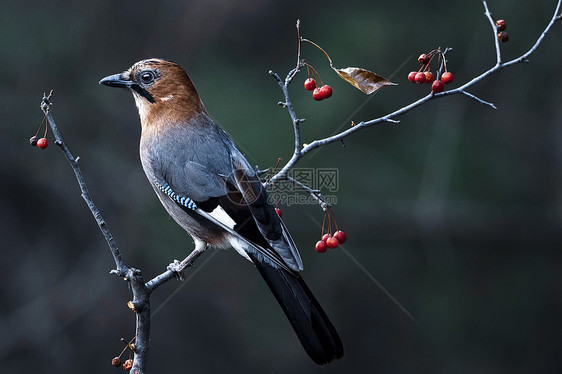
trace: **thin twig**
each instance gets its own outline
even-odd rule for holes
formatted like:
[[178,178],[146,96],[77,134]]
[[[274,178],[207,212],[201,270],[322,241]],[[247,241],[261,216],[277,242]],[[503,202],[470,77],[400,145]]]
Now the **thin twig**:
[[[508,66],[528,61],[528,57],[537,49],[555,22],[562,18],[560,11],[562,0],[558,0],[554,15],[542,33],[530,49],[519,57],[505,63],[501,63],[501,56],[497,32],[497,28],[489,10],[486,1],[483,1],[486,16],[490,21],[494,34],[496,49],[496,64],[492,67],[476,77],[457,88],[446,91],[436,94],[431,93],[409,104],[386,115],[378,118],[366,121],[362,121],[352,127],[331,136],[324,138],[315,140],[303,146],[300,139],[300,130],[295,124],[295,120],[297,116],[293,109],[288,93],[288,85],[283,85],[281,78],[276,78],[284,94],[285,98],[284,107],[288,110],[295,128],[295,138],[294,151],[293,155],[281,169],[265,185],[269,185],[281,180],[287,179],[288,172],[307,154],[313,150],[328,144],[335,142],[340,141],[356,132],[379,123],[387,122],[398,123],[397,117],[406,113],[424,104],[429,101],[451,95],[459,94],[464,95],[482,104],[489,106],[494,109],[498,108],[492,103],[484,100],[466,91],[466,89],[481,81],[497,71]],[[296,71],[292,70],[289,74],[293,78]],[[278,77],[277,74],[270,71],[270,74]],[[299,38],[300,41],[308,41],[307,39]],[[445,51],[451,50],[447,48]]]
[[491,26],[493,31],[494,40],[496,53],[496,66],[499,66],[501,63],[501,52],[499,42],[498,32],[496,24],[488,8],[486,1],[482,1],[485,9],[485,14],[490,23]]
[[146,368],[149,343],[150,325],[150,306],[149,299],[150,291],[145,285],[140,270],[127,267],[123,261],[121,254],[111,233],[105,221],[90,195],[85,181],[78,163],[79,158],[75,158],[68,149],[52,116],[50,108],[53,91],[48,95],[44,95],[41,104],[41,109],[44,113],[55,137],[55,142],[60,148],[73,169],[80,188],[82,197],[88,206],[97,223],[99,228],[103,235],[113,256],[117,269],[111,272],[122,277],[130,283],[133,294],[133,300],[134,310],[136,314],[136,331],[135,356],[133,368],[140,374],[144,373],[145,366]]
[[[300,36],[300,21],[297,21],[298,41],[297,62],[295,67],[287,75],[284,81],[280,78],[278,74],[270,71],[271,75],[276,79],[283,93],[285,101],[278,104],[286,108],[291,118],[294,130],[294,151],[292,156],[282,169],[265,183],[266,187],[280,180],[288,180],[306,191],[317,200],[325,210],[330,206],[325,200],[319,191],[309,187],[288,175],[289,170],[305,155],[315,149],[330,143],[341,141],[346,137],[364,128],[383,122],[400,123],[396,118],[432,100],[455,94],[461,94],[496,109],[495,105],[467,92],[466,89],[487,77],[500,69],[519,63],[527,62],[529,57],[539,46],[556,21],[562,19],[560,12],[562,0],[558,0],[555,12],[551,20],[534,44],[526,53],[517,58],[505,63],[501,63],[501,53],[497,36],[497,28],[489,11],[486,1],[483,1],[486,16],[492,25],[495,40],[496,52],[496,65],[466,83],[455,89],[436,94],[431,93],[405,106],[379,118],[361,122],[335,135],[314,141],[303,146],[301,142],[300,125],[304,120],[297,117],[290,99],[288,88],[293,79],[305,64],[301,57],[301,41],[307,41]],[[139,374],[145,373],[147,363],[150,337],[150,294],[161,285],[178,275],[169,269],[145,283],[141,271],[137,269],[126,267],[118,247],[106,223],[91,197],[79,166],[79,157],[74,157],[65,144],[51,113],[51,100],[53,92],[48,95],[44,95],[41,104],[41,108],[55,137],[55,144],[59,146],[75,173],[82,195],[107,243],[114,259],[117,268],[111,272],[124,278],[130,283],[133,294],[133,300],[130,305],[136,314],[136,332],[134,365],[131,372]],[[183,261],[191,265],[201,253],[195,250]]]
[[[123,260],[119,249],[105,221],[90,195],[85,181],[78,163],[79,158],[72,155],[65,143],[50,110],[53,91],[43,97],[40,106],[55,137],[55,144],[59,146],[74,172],[80,188],[82,196],[95,219],[106,241],[115,261],[116,269],[110,272],[125,279],[130,284],[133,295],[131,307],[136,314],[136,337],[134,353],[134,363],[131,371],[140,374],[144,373],[147,365],[150,336],[150,295],[157,288],[169,280],[176,277],[178,273],[168,270],[145,283],[141,270],[127,267]],[[202,252],[193,251],[186,260],[191,265]]]
[[[283,93],[285,100],[282,104],[284,108],[286,108],[291,118],[293,124],[294,136],[294,152],[289,162],[290,163],[298,161],[301,157],[300,152],[301,146],[301,142],[300,125],[304,120],[298,118],[295,112],[289,95],[288,88],[291,81],[289,78],[295,71],[299,69],[299,65],[295,69],[291,70],[288,75],[286,80],[284,81],[280,78],[278,74],[272,71],[269,72],[277,81]],[[285,179],[286,175],[286,171],[279,176],[281,171],[276,174],[274,178],[277,177],[276,180]],[[272,184],[271,178],[265,185],[266,187]]]
[[498,109],[497,108],[493,103],[485,101],[470,93],[463,90],[460,90],[461,93],[481,103],[482,104],[487,105],[494,109]]
[[535,43],[528,51],[518,58],[512,60],[501,65],[504,67],[523,62],[527,62],[529,57],[539,46],[542,42],[547,33],[548,33],[556,21],[559,21],[562,17],[561,8],[562,4],[562,0],[558,0],[556,8],[553,16],[546,28],[543,31]]
[[50,126],[55,138],[55,144],[59,146],[71,166],[73,170],[80,188],[82,197],[88,206],[100,229],[111,251],[117,268],[116,273],[121,276],[125,276],[129,268],[124,263],[118,247],[105,221],[90,195],[81,170],[78,164],[79,157],[75,158],[68,149],[52,116],[50,109],[53,92],[52,89],[48,96],[44,94],[40,106]]
[[319,190],[315,189],[312,188],[299,181],[294,178],[287,176],[287,180],[302,189],[309,193],[321,206],[323,210],[328,209],[331,205],[324,198]]

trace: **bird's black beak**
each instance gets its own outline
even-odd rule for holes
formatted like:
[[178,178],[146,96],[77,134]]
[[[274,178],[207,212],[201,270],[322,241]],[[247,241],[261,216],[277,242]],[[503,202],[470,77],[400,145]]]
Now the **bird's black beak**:
[[131,87],[133,83],[129,80],[123,78],[123,74],[115,74],[106,77],[100,80],[99,83],[100,84],[112,87],[130,88]]

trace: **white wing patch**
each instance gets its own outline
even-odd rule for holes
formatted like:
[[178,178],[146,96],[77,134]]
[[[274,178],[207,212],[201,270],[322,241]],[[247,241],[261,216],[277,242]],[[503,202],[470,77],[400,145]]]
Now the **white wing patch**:
[[230,228],[230,229],[234,229],[234,227],[236,223],[226,212],[219,204],[213,211],[208,214],[224,225]]
[[174,95],[169,95],[164,97],[163,98],[162,96],[161,101],[165,102],[170,100],[174,98]]

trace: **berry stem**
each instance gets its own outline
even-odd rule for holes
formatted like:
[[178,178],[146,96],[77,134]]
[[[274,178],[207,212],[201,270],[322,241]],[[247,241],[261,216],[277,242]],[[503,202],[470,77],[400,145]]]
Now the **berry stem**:
[[326,218],[326,211],[323,218],[322,228],[321,237],[324,235],[324,231]]
[[442,55],[442,59],[443,63],[444,71],[447,72],[447,68],[445,55],[443,53]]
[[336,231],[340,231],[339,230],[335,216],[335,215],[331,209],[331,208],[328,207],[328,210],[332,217],[334,222],[335,228],[336,226]]
[[300,38],[301,41],[307,42],[313,45],[322,51],[325,55],[329,61],[331,67],[333,67],[332,61],[328,54],[327,53],[324,49],[314,42],[308,39],[304,38]]
[[[127,349],[131,349],[132,352],[133,348],[132,343],[136,338],[136,336],[134,336],[128,343],[127,340],[123,338],[119,339],[124,342],[125,342],[126,345],[122,351],[119,355],[118,357],[120,358]],[[130,356],[129,357],[130,359]]]
[[[37,137],[42,127],[42,126],[46,119],[46,116],[44,116],[43,120],[42,120],[38,129],[36,132],[35,136]],[[46,134],[46,128],[45,130],[45,136]],[[47,125],[46,126],[47,128]]]
[[[328,214],[331,215],[333,220],[334,220],[334,224],[336,227],[336,231],[339,231],[338,224],[336,220],[336,216],[330,207],[328,207],[327,210]],[[331,234],[332,227],[330,224],[330,232]]]
[[320,82],[322,87],[324,85],[322,80],[319,74],[313,66],[307,63],[304,64],[307,66],[307,70],[309,67],[312,71],[313,73],[313,78],[315,79],[317,78]]
[[275,166],[273,170],[273,173],[275,173],[279,165],[282,160],[283,159],[279,157]]
[[433,59],[436,55],[440,56],[440,49],[435,49],[431,51],[429,55],[430,55],[430,60],[428,64],[429,65],[430,65]]

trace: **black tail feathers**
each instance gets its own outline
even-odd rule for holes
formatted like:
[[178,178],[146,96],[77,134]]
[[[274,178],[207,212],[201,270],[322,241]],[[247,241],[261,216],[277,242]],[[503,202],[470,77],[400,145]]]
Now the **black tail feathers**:
[[319,365],[323,365],[343,356],[343,345],[334,327],[302,278],[298,274],[290,273],[284,270],[259,261],[250,254],[258,270],[266,282],[285,313],[305,350],[314,362]]

